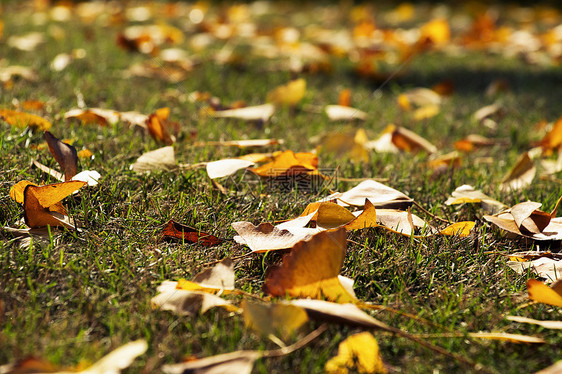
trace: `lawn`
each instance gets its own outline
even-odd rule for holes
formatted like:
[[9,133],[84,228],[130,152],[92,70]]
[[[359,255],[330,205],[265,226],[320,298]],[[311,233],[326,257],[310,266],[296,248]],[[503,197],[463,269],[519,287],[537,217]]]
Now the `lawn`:
[[[79,170],[96,170],[101,176],[96,186],[85,187],[62,202],[81,231],[51,227],[47,239],[34,237],[26,246],[9,230],[0,231],[0,365],[34,356],[65,368],[85,367],[127,342],[145,338],[149,348],[123,372],[160,372],[163,365],[240,350],[275,350],[278,344],[246,326],[243,315],[218,308],[186,317],[156,308],[151,302],[163,280],[189,279],[224,258],[235,258],[236,289],[242,292],[225,297],[238,306],[243,299],[273,301],[262,292],[268,268],[281,262],[286,251],[255,253],[232,239],[237,233],[230,224],[239,221],[278,223],[299,216],[308,204],[372,178],[409,196],[432,215],[413,205],[412,212],[443,229],[444,225],[435,215],[451,222],[475,221],[470,236],[403,236],[377,226],[350,232],[341,275],[354,279],[356,299],[383,307],[366,313],[412,336],[333,323],[316,340],[288,355],[256,360],[253,373],[324,372],[326,362],[337,354],[339,342],[366,329],[376,338],[388,373],[464,372],[531,373],[560,360],[561,331],[510,321],[504,317],[514,315],[541,320],[562,320],[561,307],[529,302],[526,281],[538,277],[533,271],[518,275],[506,265],[508,254],[527,250],[559,252],[560,241],[541,242],[508,234],[485,220],[480,204],[445,205],[454,189],[468,183],[509,207],[528,200],[542,203],[541,211],[551,212],[562,193],[560,170],[546,176],[540,167],[531,183],[517,189],[500,189],[500,184],[521,154],[537,146],[562,113],[559,41],[552,30],[562,21],[562,12],[549,8],[418,5],[410,7],[300,4],[259,2],[238,6],[160,2],[123,6],[118,3],[56,6],[40,1],[2,4],[0,51],[0,109],[31,112],[53,123],[49,131],[59,139],[69,139],[78,151],[88,149],[93,155],[80,159]],[[102,125],[64,117],[73,108],[104,108],[120,112],[135,111],[148,115],[163,107],[170,107],[170,121],[180,123],[173,147],[178,164],[190,165],[260,152],[318,150],[319,170],[332,177],[314,188],[293,188],[244,170],[218,181],[224,189],[216,188],[202,167],[136,173],[130,166],[144,153],[165,146],[143,127],[120,120]],[[61,170],[45,144],[43,131],[10,125],[0,118],[0,222],[3,227],[23,228],[24,208],[10,197],[10,188],[24,179],[41,185],[59,182],[33,165],[33,160]],[[386,153],[368,150],[368,160],[358,161],[350,152],[331,153],[322,137],[333,131],[352,135],[362,128],[370,140],[376,139],[390,123],[411,130],[436,146],[435,154],[406,152]],[[214,117],[221,107],[265,104],[271,91],[299,77],[306,81],[305,96],[294,105],[278,104],[269,121],[253,121]],[[452,90],[440,96],[438,112],[421,120],[398,104],[399,96],[416,87],[431,88],[438,84]],[[172,219],[225,240],[218,246],[161,240],[162,229]],[[491,145],[456,154],[460,164],[451,163],[437,170],[428,165],[433,157],[455,151],[455,142],[475,133],[493,140]],[[344,89],[351,90],[351,106],[368,114],[365,121],[331,121],[324,112],[325,105],[337,104]],[[467,334],[482,331],[530,335],[545,339],[542,345],[470,338]],[[282,138],[284,143],[253,149],[220,145],[227,140]],[[452,34],[443,40],[440,31],[424,31],[419,27],[443,16]],[[284,341],[288,346],[323,324],[313,319]],[[130,25],[160,25],[134,40],[125,31]],[[474,112],[492,103],[502,107],[486,120],[475,120]],[[182,49],[188,57],[170,62],[162,57],[166,48]],[[30,67],[33,77],[7,76],[8,66]],[[60,53],[69,54],[67,67],[52,63]],[[219,99],[194,100],[196,90]],[[24,50],[35,32],[38,44]],[[150,66],[139,75],[130,66]],[[537,157],[534,162],[556,158],[556,150],[553,155]],[[40,109],[29,109],[30,101],[40,101]]]

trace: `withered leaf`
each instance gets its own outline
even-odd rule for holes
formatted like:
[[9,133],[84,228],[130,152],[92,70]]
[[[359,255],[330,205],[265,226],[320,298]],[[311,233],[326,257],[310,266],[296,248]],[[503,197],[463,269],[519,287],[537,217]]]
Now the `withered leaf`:
[[215,246],[221,244],[222,240],[212,235],[189,226],[184,225],[176,222],[171,219],[166,225],[162,232],[162,239],[166,240],[173,239],[179,240],[186,243],[199,243],[207,247]]
[[333,231],[324,231],[317,234],[307,241],[302,241],[294,245],[290,253],[284,257],[282,265],[268,269],[263,289],[267,293],[273,296],[283,296],[287,294],[294,297],[309,297],[317,299],[323,298],[341,303],[352,302],[356,300],[342,285],[338,277],[346,251],[347,243],[347,237],[345,229],[341,228]]
[[63,142],[54,136],[49,131],[45,131],[44,136],[47,142],[49,149],[60,166],[64,174],[64,180],[67,181],[71,180],[77,173],[78,167],[78,158],[76,149],[73,146]]
[[243,300],[241,306],[243,311],[244,321],[246,326],[265,336],[273,335],[285,340],[289,338],[302,327],[308,320],[307,313],[301,308],[297,306],[278,303],[260,303]]

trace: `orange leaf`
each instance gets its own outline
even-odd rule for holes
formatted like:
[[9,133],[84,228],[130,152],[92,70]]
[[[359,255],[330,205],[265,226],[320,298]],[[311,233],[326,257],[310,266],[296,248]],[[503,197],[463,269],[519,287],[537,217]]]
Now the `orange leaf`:
[[63,221],[63,217],[59,218],[54,216],[58,213],[64,216],[66,212],[60,201],[75,191],[86,185],[86,182],[78,181],[70,181],[68,182],[58,183],[42,186],[26,185],[24,192],[24,217],[27,225],[33,228],[50,225],[51,226],[64,226],[69,228],[73,228],[73,226]]
[[528,295],[529,299],[542,303],[557,306],[562,308],[562,281],[557,281],[550,287],[539,281],[534,279],[530,279],[527,281]]
[[24,201],[24,192],[25,188],[29,185],[37,186],[38,185],[29,181],[25,180],[19,182],[13,186],[11,188],[9,194],[12,199],[19,203],[23,203]]
[[167,145],[172,145],[175,141],[175,137],[169,133],[169,129],[170,125],[167,120],[171,111],[168,107],[158,109],[155,113],[150,115],[147,121],[147,128],[149,133],[155,140],[163,142]]
[[301,241],[294,246],[289,254],[284,257],[282,265],[270,268],[267,272],[263,291],[273,296],[283,296],[287,294],[294,297],[309,297],[317,299],[323,298],[341,303],[357,301],[344,287],[338,278],[339,273],[346,253],[347,237],[345,229],[340,229],[321,232],[307,241]]
[[274,157],[273,161],[256,168],[248,169],[261,177],[276,177],[290,173],[294,175],[299,174],[308,173],[316,170],[318,164],[318,160],[317,156],[311,153],[307,153],[303,152],[295,154],[293,151],[288,150]]

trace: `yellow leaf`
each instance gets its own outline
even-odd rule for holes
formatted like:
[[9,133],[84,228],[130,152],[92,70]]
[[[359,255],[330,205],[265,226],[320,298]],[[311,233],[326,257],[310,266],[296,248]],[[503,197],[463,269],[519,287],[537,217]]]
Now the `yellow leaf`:
[[292,336],[296,332],[308,321],[308,316],[305,310],[297,306],[282,304],[271,304],[257,303],[244,300],[241,305],[243,312],[245,325],[250,328],[265,336],[272,335],[278,336],[284,340]]
[[312,203],[307,206],[301,216],[305,216],[315,211],[317,212],[312,218],[312,220],[316,221],[317,225],[323,228],[329,229],[338,227],[355,220],[356,217],[347,209],[337,204],[329,202],[315,202],[317,203]]
[[529,299],[542,303],[557,306],[562,308],[562,281],[558,281],[552,284],[552,287],[549,287],[543,283],[537,280],[533,279],[529,279],[527,282],[528,294]]
[[421,36],[420,39],[425,40],[430,40],[433,44],[440,45],[447,44],[450,40],[450,29],[448,23],[445,19],[436,19],[427,23],[420,27],[420,32]]
[[458,222],[450,225],[438,233],[442,235],[464,237],[468,236],[475,225],[475,222],[471,221],[461,221],[463,222]]
[[24,191],[26,187],[26,186],[30,185],[37,186],[37,184],[31,182],[26,180],[19,182],[13,186],[11,188],[9,194],[12,199],[19,203],[23,203],[24,201]]
[[413,113],[412,117],[413,115],[414,120],[419,121],[431,118],[439,114],[441,108],[437,105],[427,105],[416,109]]
[[0,110],[0,116],[4,121],[13,126],[20,127],[30,127],[30,128],[44,131],[50,129],[52,125],[51,123],[43,118],[33,114],[11,110]]
[[275,156],[272,162],[263,165],[259,167],[250,169],[254,173],[262,177],[276,177],[284,175],[288,173],[292,173],[292,175],[307,173],[312,171],[316,171],[318,160],[317,156],[311,153],[304,153],[306,152],[297,153],[289,150]]
[[367,332],[363,332],[351,336],[339,344],[338,355],[329,360],[324,367],[327,374],[346,374],[350,370],[361,373],[386,373],[387,371],[381,358],[378,343],[371,333]]
[[347,237],[345,229],[341,228],[336,230],[324,231],[314,236],[309,241],[302,241],[294,245],[290,253],[284,257],[282,265],[270,268],[266,274],[266,279],[263,291],[273,296],[283,296],[287,294],[294,297],[309,297],[317,299],[323,298],[340,303],[353,302],[357,299],[345,290],[338,277],[346,253]]
[[367,227],[378,227],[376,219],[376,210],[374,205],[367,198],[365,201],[365,207],[362,213],[358,216],[352,221],[345,225],[344,228],[349,231],[366,228]]
[[277,105],[284,105],[295,106],[301,101],[304,96],[306,92],[306,81],[302,78],[298,79],[290,82],[285,85],[279,86],[271,91],[267,95],[267,101],[273,103]]

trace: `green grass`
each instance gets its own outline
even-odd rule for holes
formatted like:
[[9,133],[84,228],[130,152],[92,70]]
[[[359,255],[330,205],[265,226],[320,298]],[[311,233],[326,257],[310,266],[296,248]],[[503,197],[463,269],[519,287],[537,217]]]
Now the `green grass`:
[[[405,193],[436,214],[454,221],[477,219],[476,229],[468,239],[437,237],[414,240],[374,228],[352,233],[342,274],[354,278],[357,298],[416,315],[442,327],[437,327],[383,311],[371,314],[388,324],[415,334],[494,331],[535,335],[546,339],[547,345],[526,345],[461,338],[428,339],[433,343],[501,373],[534,372],[560,359],[561,332],[506,321],[504,315],[518,315],[545,320],[561,320],[560,309],[539,304],[526,306],[526,276],[517,275],[505,266],[506,257],[496,254],[535,248],[534,243],[511,239],[481,220],[482,212],[474,207],[450,208],[443,203],[458,185],[469,183],[508,205],[527,200],[540,201],[548,212],[562,193],[560,179],[536,179],[533,185],[519,192],[499,193],[496,187],[518,156],[542,136],[532,128],[540,119],[556,120],[562,112],[558,95],[562,81],[560,67],[536,67],[517,60],[476,51],[458,58],[436,52],[416,57],[402,75],[384,84],[355,76],[346,60],[333,60],[333,73],[305,75],[308,91],[298,110],[281,109],[263,126],[237,121],[206,118],[199,115],[200,105],[187,101],[190,91],[209,91],[227,104],[240,99],[251,105],[262,104],[268,91],[292,78],[289,72],[268,70],[269,61],[249,57],[242,67],[221,66],[202,57],[204,62],[178,84],[147,78],[123,79],[122,70],[149,57],[124,51],[116,46],[115,37],[121,26],[103,27],[83,24],[77,19],[63,23],[31,24],[29,10],[15,3],[4,6],[4,43],[10,35],[61,28],[66,36],[60,41],[50,36],[33,52],[20,52],[0,41],[2,62],[33,67],[40,77],[36,83],[16,78],[12,87],[0,87],[0,108],[12,108],[13,100],[41,100],[48,104],[44,116],[53,122],[53,135],[74,140],[75,147],[91,149],[95,158],[81,161],[81,168],[98,170],[103,177],[97,185],[63,201],[84,232],[55,231],[51,242],[36,242],[28,249],[21,249],[10,233],[0,232],[0,365],[35,354],[64,367],[98,359],[125,342],[146,338],[150,348],[127,372],[157,372],[163,364],[175,363],[190,355],[207,356],[242,349],[275,349],[276,345],[246,329],[242,318],[217,309],[191,319],[151,309],[150,301],[162,280],[192,277],[212,260],[242,255],[249,250],[230,241],[214,248],[158,241],[162,226],[171,219],[229,239],[235,234],[229,223],[242,220],[258,223],[296,217],[306,205],[328,192],[280,191],[247,175],[224,183],[233,193],[226,197],[213,189],[204,171],[166,172],[138,175],[128,169],[140,154],[160,146],[149,136],[120,124],[102,127],[63,120],[63,113],[77,106],[77,94],[82,95],[88,106],[149,113],[162,106],[170,106],[172,118],[183,125],[175,150],[180,163],[193,163],[240,155],[240,151],[221,147],[190,147],[189,130],[196,129],[198,141],[270,137],[284,138],[286,144],[269,149],[311,150],[310,137],[344,127],[306,109],[335,103],[342,88],[352,88],[354,106],[369,113],[369,120],[352,128],[364,127],[372,139],[390,122],[405,126],[435,143],[442,152],[453,150],[453,142],[471,133],[510,140],[510,147],[494,147],[464,156],[462,168],[436,177],[425,166],[428,157],[407,154],[389,155],[372,153],[369,164],[355,165],[347,159],[321,153],[320,167],[338,169],[346,178],[387,178],[386,184]],[[29,164],[33,158],[58,169],[50,153],[32,147],[43,142],[42,135],[1,123],[0,128],[0,225],[14,227],[23,216],[23,208],[8,197],[11,186],[22,179],[46,183],[54,181]],[[374,331],[391,372],[464,372],[472,369],[403,338]],[[253,372],[323,372],[325,362],[336,353],[339,341],[360,330],[332,324],[326,333],[306,347],[286,357],[257,361]],[[439,116],[416,123],[396,106],[396,95],[411,87],[429,87],[447,78],[453,81],[457,90],[444,102]],[[281,260],[279,253],[247,256],[236,264],[237,288],[260,295],[266,267]],[[481,127],[471,118],[475,110],[497,101],[507,110],[496,131]],[[57,74],[48,68],[56,54],[83,47],[88,55]],[[509,82],[510,90],[490,99],[482,93],[490,82],[500,78]],[[353,183],[340,182],[330,188],[341,191],[353,187]],[[490,156],[494,162],[483,165],[477,161]]]

